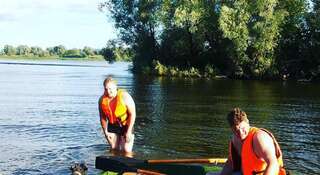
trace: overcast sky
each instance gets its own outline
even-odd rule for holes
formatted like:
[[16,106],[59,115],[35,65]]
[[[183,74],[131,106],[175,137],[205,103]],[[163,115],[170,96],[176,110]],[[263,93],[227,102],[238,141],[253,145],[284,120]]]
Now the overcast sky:
[[78,48],[82,48],[85,46],[93,47],[98,49],[104,47],[108,40],[116,37],[115,30],[105,14],[98,10],[98,4],[107,0],[0,0],[0,45],[1,49],[5,44],[16,46],[20,45],[37,46],[44,48],[60,45],[64,45],[67,49]]

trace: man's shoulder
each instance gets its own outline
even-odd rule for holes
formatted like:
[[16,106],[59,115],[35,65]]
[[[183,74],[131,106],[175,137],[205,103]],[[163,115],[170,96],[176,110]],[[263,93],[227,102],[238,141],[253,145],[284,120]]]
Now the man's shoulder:
[[261,129],[260,129],[254,134],[253,139],[253,144],[258,146],[259,149],[259,147],[262,148],[271,148],[270,145],[274,145],[273,140],[269,133]]
[[130,99],[131,98],[132,98],[130,94],[126,91],[122,91],[121,95],[122,94],[123,101],[124,99],[125,101]]
[[272,139],[271,135],[270,134],[272,133],[264,129],[260,129],[258,130],[257,130],[254,136],[254,139]]

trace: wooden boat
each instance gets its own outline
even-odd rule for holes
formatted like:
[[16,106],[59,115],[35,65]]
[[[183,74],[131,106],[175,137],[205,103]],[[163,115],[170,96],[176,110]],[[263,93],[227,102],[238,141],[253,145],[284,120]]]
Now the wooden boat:
[[[97,156],[96,159],[95,166],[96,168],[105,171],[101,174],[106,175],[130,174],[128,172],[135,174],[158,175],[205,175],[209,170],[214,172],[221,171],[222,167],[216,164],[212,165],[206,164],[198,164],[203,161],[197,161],[200,162],[195,164],[193,163],[188,163],[192,161],[179,161],[182,162],[187,162],[185,163],[180,163],[176,161],[161,161],[162,160],[153,162],[146,160],[142,160],[131,158],[125,157],[103,156]],[[223,159],[220,163],[225,162],[225,159]],[[196,159],[199,160],[209,160],[207,159]],[[187,159],[182,159],[185,160]]]

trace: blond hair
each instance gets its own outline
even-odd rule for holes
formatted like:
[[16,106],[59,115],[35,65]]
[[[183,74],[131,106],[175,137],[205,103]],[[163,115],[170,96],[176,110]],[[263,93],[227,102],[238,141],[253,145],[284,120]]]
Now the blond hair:
[[117,81],[115,80],[110,76],[109,76],[106,78],[105,79],[103,83],[104,87],[106,87],[106,83],[107,84],[111,82],[117,85]]

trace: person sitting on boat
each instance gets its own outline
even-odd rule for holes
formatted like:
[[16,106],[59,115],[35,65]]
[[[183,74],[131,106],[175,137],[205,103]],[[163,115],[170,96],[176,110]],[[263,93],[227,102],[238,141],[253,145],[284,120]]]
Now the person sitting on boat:
[[104,88],[104,94],[100,97],[99,102],[99,108],[100,120],[104,135],[110,145],[112,150],[123,151],[126,153],[131,153],[132,151],[134,139],[133,129],[135,121],[136,116],[136,112],[135,105],[134,101],[130,94],[124,90],[117,88],[117,84],[115,80],[111,77],[107,77],[103,82]]
[[228,159],[221,172],[217,173],[207,173],[207,175],[219,174],[222,175],[240,174],[247,175],[257,174],[270,175],[284,175],[287,173],[283,167],[282,152],[279,145],[274,136],[270,132],[266,130],[261,128],[251,127],[248,119],[246,113],[239,108],[235,108],[227,115],[227,119],[233,133],[232,138],[229,144],[229,154]]

